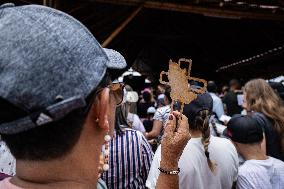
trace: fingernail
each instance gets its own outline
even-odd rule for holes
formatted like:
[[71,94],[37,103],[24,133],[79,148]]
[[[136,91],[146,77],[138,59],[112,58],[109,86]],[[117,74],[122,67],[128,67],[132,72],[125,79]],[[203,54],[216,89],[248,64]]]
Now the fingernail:
[[169,117],[169,120],[173,120],[173,116],[171,114]]

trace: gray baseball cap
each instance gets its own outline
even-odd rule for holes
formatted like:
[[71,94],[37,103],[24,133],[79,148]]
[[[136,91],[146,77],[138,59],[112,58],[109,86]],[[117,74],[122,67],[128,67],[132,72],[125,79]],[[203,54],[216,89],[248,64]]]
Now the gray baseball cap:
[[0,94],[0,98],[4,99],[18,108],[23,110],[30,114],[25,117],[5,123],[0,123],[0,134],[13,134],[21,132],[58,120],[62,118],[75,109],[84,107],[86,104],[85,99],[91,92],[95,90],[104,76],[108,68],[113,69],[121,69],[126,66],[126,62],[122,55],[112,49],[103,49],[93,35],[89,32],[87,28],[74,18],[60,11],[43,6],[35,5],[20,6],[16,7],[12,4],[5,4],[0,7]]

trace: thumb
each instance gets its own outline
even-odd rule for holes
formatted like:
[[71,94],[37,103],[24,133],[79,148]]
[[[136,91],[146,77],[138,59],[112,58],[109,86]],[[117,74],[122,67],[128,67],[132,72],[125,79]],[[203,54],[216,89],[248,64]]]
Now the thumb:
[[165,130],[165,134],[169,134],[174,132],[176,128],[176,119],[174,115],[172,114],[170,114],[169,117],[169,119],[166,125]]
[[180,121],[180,125],[178,129],[178,130],[187,131],[189,132],[189,129],[188,118],[184,115],[182,113]]

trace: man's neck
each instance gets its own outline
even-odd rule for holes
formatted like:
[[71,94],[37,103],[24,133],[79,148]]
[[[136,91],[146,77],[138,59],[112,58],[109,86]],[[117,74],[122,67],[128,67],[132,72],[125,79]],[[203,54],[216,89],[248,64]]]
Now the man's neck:
[[53,160],[43,161],[31,161],[17,160],[16,171],[16,176],[11,179],[10,182],[15,185],[23,188],[36,189],[92,189],[96,188],[98,177],[99,155],[101,152],[101,141],[97,135],[97,140],[94,140],[95,134],[90,130],[86,130],[88,131],[82,133],[78,142],[70,152],[62,158],[57,159]]
[[198,138],[202,137],[202,132],[198,130],[190,130],[191,137],[194,138]]
[[64,189],[79,188],[85,189],[94,188],[97,180],[94,174],[95,171],[91,172],[92,168],[91,167],[89,171],[87,167],[84,163],[79,163],[80,160],[75,158],[70,158],[66,159],[60,159],[52,161],[45,161],[41,162],[31,161],[30,162],[18,160],[16,167],[16,176],[11,179],[11,183],[24,188],[49,189],[55,189],[59,188]]
[[253,160],[251,159],[258,160],[266,160],[268,157],[264,154],[260,148],[261,147],[255,146],[250,146],[245,148],[243,148],[241,153],[242,155],[245,159],[246,160]]

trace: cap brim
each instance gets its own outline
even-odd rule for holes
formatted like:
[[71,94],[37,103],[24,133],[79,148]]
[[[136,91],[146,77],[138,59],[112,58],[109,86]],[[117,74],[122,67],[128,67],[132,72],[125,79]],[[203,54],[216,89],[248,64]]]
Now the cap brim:
[[103,48],[105,52],[108,57],[109,60],[106,64],[108,68],[113,69],[122,69],[126,67],[127,65],[125,58],[118,52],[112,49]]

